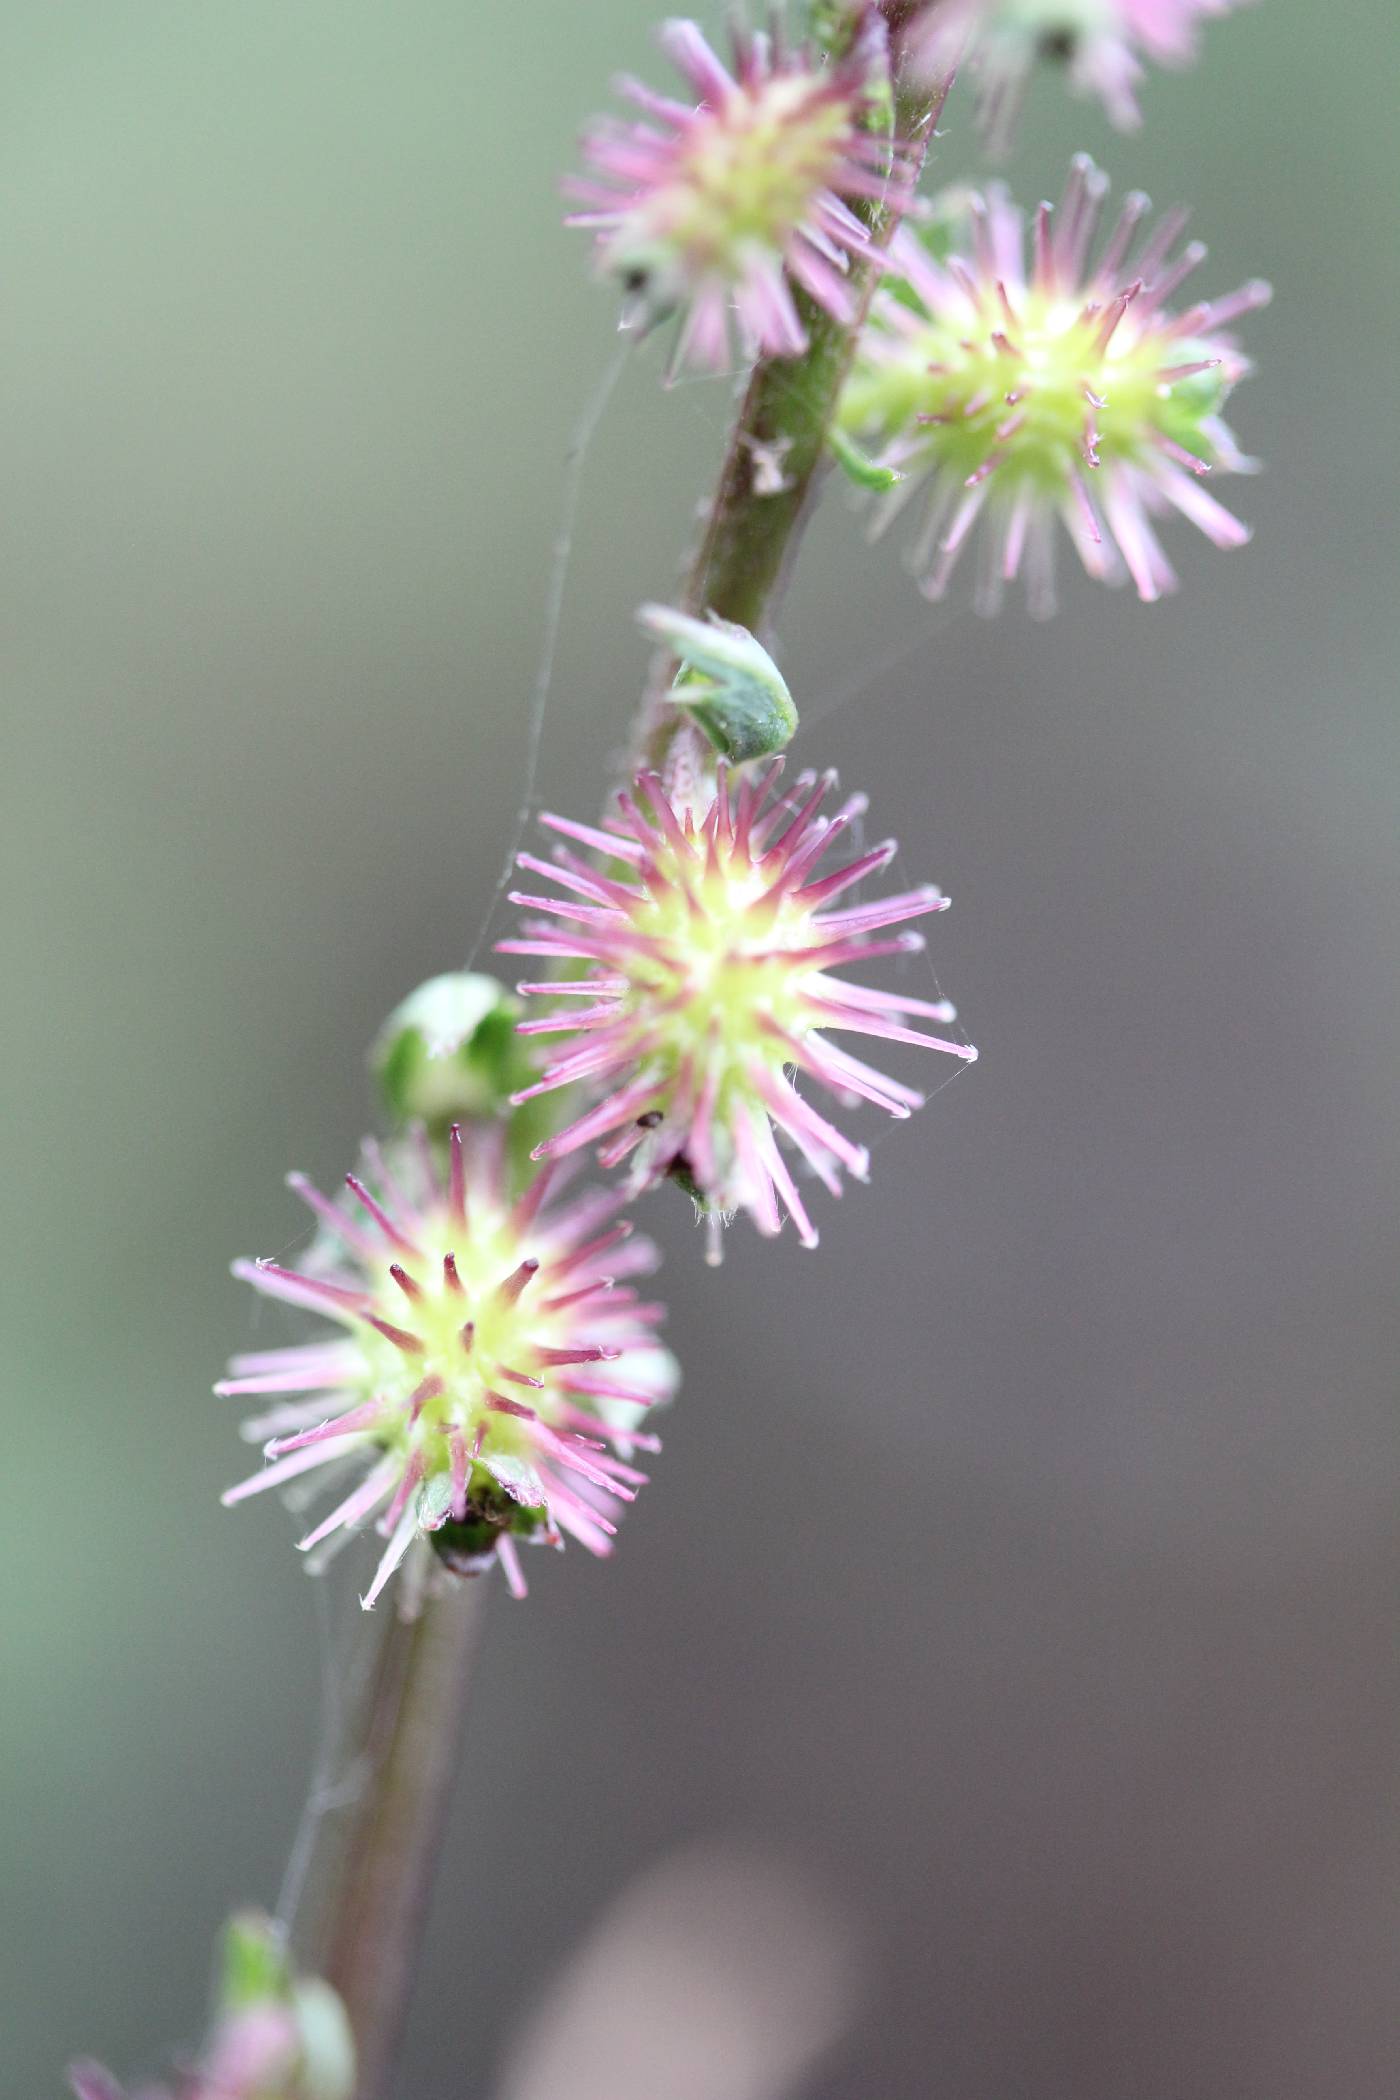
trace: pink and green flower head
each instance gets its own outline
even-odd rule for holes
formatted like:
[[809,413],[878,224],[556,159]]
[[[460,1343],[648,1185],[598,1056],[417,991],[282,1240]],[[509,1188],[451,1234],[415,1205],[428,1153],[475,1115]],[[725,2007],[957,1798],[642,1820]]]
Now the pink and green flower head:
[[1058,520],[1091,577],[1114,583],[1128,573],[1144,601],[1176,587],[1153,520],[1177,511],[1220,547],[1240,546],[1250,533],[1203,485],[1220,472],[1250,469],[1222,415],[1233,386],[1250,370],[1228,325],[1268,301],[1269,287],[1255,281],[1224,297],[1176,310],[1170,302],[1206,252],[1197,242],[1176,249],[1186,213],[1169,213],[1138,242],[1150,206],[1140,193],[1128,195],[1096,261],[1090,259],[1107,182],[1086,155],[1076,158],[1058,212],[1042,204],[1030,225],[1000,185],[967,200],[963,249],[938,258],[927,243],[902,230],[892,255],[903,281],[879,293],[838,413],[843,436],[866,445],[903,483],[875,501],[877,531],[916,498],[923,515],[910,560],[928,597],[940,598],[977,528],[981,532],[980,609],[996,610],[1004,583],[1024,574],[1033,613],[1053,611],[1053,543]]
[[335,1202],[297,1174],[289,1182],[321,1221],[322,1233],[299,1269],[268,1261],[235,1263],[235,1272],[264,1294],[325,1317],[332,1329],[319,1340],[236,1358],[221,1394],[272,1396],[269,1409],[244,1425],[245,1437],[265,1445],[265,1467],[223,1496],[226,1505],[289,1483],[335,1494],[334,1505],[301,1539],[301,1548],[320,1557],[369,1521],[387,1542],[363,1603],[369,1608],[418,1535],[429,1537],[448,1565],[467,1571],[496,1556],[515,1595],[525,1594],[517,1540],[559,1544],[565,1532],[597,1554],[609,1553],[618,1509],[646,1478],[629,1463],[635,1451],[660,1448],[639,1420],[675,1388],[675,1365],[654,1337],[662,1308],[642,1301],[628,1280],[651,1269],[655,1251],[619,1219],[616,1193],[602,1189],[560,1200],[561,1172],[548,1168],[513,1202],[508,1192],[499,1131],[452,1127],[444,1167],[418,1133],[385,1155],[373,1144]]
[[[144,2086],[133,2091],[130,2100],[352,2100],[356,2081],[354,2044],[344,2006],[321,1979],[297,1975],[290,1966],[280,1927],[254,1912],[230,1919],[223,1936],[218,1996],[210,2029],[197,2060],[180,2068],[173,2087]],[[71,2065],[68,2076],[75,2100],[128,2100],[120,2083],[101,2065],[88,2060]]]
[[890,840],[822,871],[866,808],[858,794],[824,816],[835,776],[800,775],[788,794],[778,792],[781,759],[757,776],[736,784],[724,766],[698,809],[671,798],[658,775],[644,772],[603,831],[552,815],[543,820],[555,833],[588,849],[589,858],[561,845],[551,861],[521,854],[520,867],[559,886],[562,897],[516,893],[512,900],[538,915],[501,948],[587,974],[520,985],[522,994],[551,1000],[554,1011],[520,1025],[526,1034],[571,1034],[580,1040],[547,1064],[541,1079],[518,1098],[579,1085],[600,1098],[536,1150],[539,1157],[560,1158],[596,1141],[609,1168],[629,1157],[635,1187],[670,1173],[691,1191],[707,1216],[711,1259],[718,1259],[721,1214],[746,1209],[763,1233],[777,1233],[785,1210],[807,1246],[818,1240],[785,1145],[836,1195],[842,1169],[864,1180],[869,1154],[819,1112],[797,1083],[811,1080],[845,1104],[866,1100],[903,1119],[923,1097],[828,1039],[832,1031],[913,1044],[971,1060],[972,1048],[910,1027],[911,1018],[948,1022],[948,1005],[869,986],[845,975],[848,969],[923,946],[907,922],[943,908],[947,900],[930,886],[863,902],[850,901],[856,884],[888,867],[896,848]]
[[660,42],[696,99],[682,103],[626,78],[618,86],[642,114],[628,123],[604,118],[584,137],[590,178],[569,183],[570,193],[589,207],[568,222],[595,230],[602,267],[621,283],[627,302],[623,320],[645,329],[677,312],[682,316],[673,362],[722,371],[731,360],[731,320],[745,355],[799,356],[808,342],[794,286],[841,322],[854,317],[851,264],[871,254],[869,235],[850,205],[874,197],[909,203],[906,168],[875,121],[872,88],[889,84],[883,35],[874,16],[851,55],[824,67],[805,48],[788,48],[780,33],[734,31],[732,67],[726,67],[692,21],[669,20]]
[[1235,0],[934,0],[905,32],[906,61],[918,76],[940,77],[960,63],[977,85],[980,123],[995,151],[1006,150],[1032,74],[1042,59],[1064,64],[1074,91],[1098,100],[1115,126],[1130,130],[1141,122],[1136,93],[1144,74],[1143,59],[1170,66],[1184,66],[1196,56],[1199,25],[1207,18],[1226,13]]

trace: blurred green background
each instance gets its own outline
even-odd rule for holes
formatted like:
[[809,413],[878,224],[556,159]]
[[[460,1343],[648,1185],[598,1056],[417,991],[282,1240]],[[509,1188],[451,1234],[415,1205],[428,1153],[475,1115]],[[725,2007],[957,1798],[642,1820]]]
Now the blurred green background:
[[[734,1233],[726,1268],[706,1273],[683,1204],[656,1201],[687,1391],[614,1566],[550,1561],[523,1609],[497,1599],[403,2092],[483,2094],[521,2014],[602,1901],[685,1840],[762,1843],[823,1886],[869,1954],[865,2009],[803,2087],[827,2100],[1395,2100],[1398,1872],[1397,971],[1395,16],[1392,0],[1264,0],[1210,29],[1199,69],[1151,80],[1134,140],[1042,80],[1010,174],[1032,199],[1087,145],[1123,186],[1195,201],[1209,293],[1263,273],[1278,297],[1246,330],[1259,366],[1232,419],[1267,476],[1221,491],[1258,529],[1236,556],[1174,532],[1182,594],[1154,610],[1069,578],[1055,625],[931,611],[832,494],[778,623],[809,760],[838,763],[954,903],[932,950],[983,1062],[879,1148],[874,1185],[823,1211],[820,1257]],[[7,2096],[56,2095],[76,2050],[134,2069],[198,2030],[214,1927],[235,1901],[273,1900],[317,1733],[320,1653],[315,1606],[280,1509],[218,1510],[246,1456],[210,1383],[256,1325],[228,1258],[291,1246],[304,1229],[283,1172],[339,1173],[369,1112],[363,1048],[393,1001],[467,950],[510,834],[567,433],[613,351],[613,312],[555,198],[579,125],[620,67],[662,75],[636,0],[507,7],[370,0],[7,0],[0,12],[0,326],[5,1400],[0,2077]],[[659,346],[633,360],[589,461],[539,793],[587,814],[643,675],[631,607],[668,594],[721,438],[727,385],[659,391]],[[965,98],[951,105],[937,164],[950,177],[978,165]]]

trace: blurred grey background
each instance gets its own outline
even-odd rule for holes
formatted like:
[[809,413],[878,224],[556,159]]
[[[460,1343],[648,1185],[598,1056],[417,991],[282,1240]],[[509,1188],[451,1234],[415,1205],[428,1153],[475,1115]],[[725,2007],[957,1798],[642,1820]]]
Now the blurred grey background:
[[[1136,140],[1041,80],[1011,173],[1032,199],[1087,145],[1123,186],[1194,200],[1214,292],[1260,272],[1277,286],[1233,420],[1267,476],[1222,491],[1258,528],[1239,555],[1174,532],[1183,592],[1155,610],[1071,579],[1054,626],[930,611],[834,495],[812,531],[779,630],[811,757],[871,790],[874,826],[955,897],[932,951],[983,1061],[880,1145],[873,1186],[822,1206],[820,1256],[738,1232],[712,1275],[680,1201],[653,1203],[687,1388],[616,1563],[533,1563],[529,1605],[495,1604],[402,2092],[486,2094],[548,1978],[635,1876],[697,1843],[778,1862],[862,1953],[861,2010],[792,2089],[827,2100],[1392,2100],[1400,2086],[1397,1561],[1400,1544],[1397,850],[1394,7],[1266,0],[1211,28],[1197,71],[1151,79]],[[398,996],[466,951],[510,833],[567,433],[613,350],[613,312],[555,198],[579,125],[622,65],[660,77],[648,7],[349,0],[6,0],[0,12],[0,671],[3,678],[4,1514],[0,1524],[4,2094],[56,2096],[71,2052],[148,2068],[199,2028],[214,1927],[232,1903],[274,1897],[318,1729],[318,1616],[281,1510],[216,1506],[246,1456],[210,1383],[254,1322],[228,1258],[286,1247],[303,1229],[283,1171],[340,1172],[369,1113],[363,1046]],[[631,607],[669,592],[728,407],[725,384],[658,390],[659,345],[632,363],[590,458],[539,791],[587,814],[643,675]],[[979,165],[961,99],[938,157],[949,177]],[[638,2014],[613,1963],[614,2020]]]

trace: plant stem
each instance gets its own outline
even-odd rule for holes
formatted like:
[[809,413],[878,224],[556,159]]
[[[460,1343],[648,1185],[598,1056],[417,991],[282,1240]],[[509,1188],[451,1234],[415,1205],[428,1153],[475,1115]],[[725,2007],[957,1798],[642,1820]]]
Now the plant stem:
[[[388,1621],[359,1727],[360,1754],[368,1776],[346,1829],[339,1830],[318,1968],[344,2001],[358,2050],[357,2100],[387,2100],[421,1944],[435,1861],[450,1798],[482,1608],[478,1583],[457,1580],[428,1596],[417,1619]],[[800,359],[761,359],[750,376],[683,593],[683,608],[696,616],[710,610],[761,635],[797,546],[825,461],[829,428],[899,210],[872,200],[857,208],[871,236],[872,259],[852,269],[853,316],[839,323],[798,289],[796,296],[809,343]],[[631,747],[636,761],[672,770],[706,766],[710,754],[700,731],[666,697],[674,666],[661,664],[639,715]],[[893,140],[914,178],[949,85],[914,92],[895,81]],[[897,23],[905,0],[887,0],[886,13]]]
[[[826,460],[828,432],[880,272],[880,260],[901,219],[899,210],[873,199],[854,208],[871,235],[872,259],[853,268],[854,315],[848,322],[837,321],[798,288],[794,292],[809,344],[802,357],[761,359],[753,369],[729,438],[719,480],[683,590],[682,608],[696,617],[710,611],[763,637],[773,604],[786,578]],[[705,742],[691,720],[666,697],[675,666],[664,659],[657,668],[633,731],[632,750],[641,763],[659,768],[700,762]],[[908,160],[911,182],[916,179],[951,81],[916,90],[895,81],[893,141]]]
[[327,1908],[323,1973],[345,2003],[357,2050],[357,2100],[386,2100],[396,2061],[423,1933],[436,1859],[455,1775],[470,1677],[481,1625],[485,1585],[476,1579],[455,1579],[429,1595],[413,1620],[388,1619],[361,1722],[361,1752],[368,1775],[343,1846]]

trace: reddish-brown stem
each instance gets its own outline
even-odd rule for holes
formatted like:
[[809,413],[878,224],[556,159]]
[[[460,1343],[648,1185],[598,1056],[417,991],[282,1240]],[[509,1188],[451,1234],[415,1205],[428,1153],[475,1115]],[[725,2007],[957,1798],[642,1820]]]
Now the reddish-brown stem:
[[456,1769],[471,1669],[478,1643],[485,1587],[479,1580],[455,1579],[429,1597],[415,1620],[388,1619],[363,1712],[358,1749],[367,1776],[348,1828],[339,1833],[337,1868],[326,1901],[322,1971],[344,2002],[355,2040],[357,2060],[356,2100],[386,2100],[406,2018],[436,1862]]

